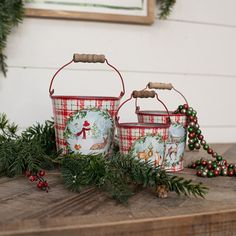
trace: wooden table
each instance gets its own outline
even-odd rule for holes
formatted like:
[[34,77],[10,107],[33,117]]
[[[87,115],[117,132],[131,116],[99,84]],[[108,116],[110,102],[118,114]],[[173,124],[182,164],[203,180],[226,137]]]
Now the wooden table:
[[[201,181],[210,188],[209,193],[205,199],[196,198],[192,197],[190,198],[171,193],[167,199],[159,199],[147,191],[140,192],[129,200],[129,204],[125,206],[117,203],[107,197],[105,193],[99,191],[93,188],[88,189],[80,194],[70,192],[64,188],[59,171],[55,171],[49,172],[47,177],[52,189],[48,194],[36,189],[34,184],[28,183],[25,177],[11,178],[0,178],[0,235],[50,235],[63,236],[67,235],[71,236],[78,235],[92,236],[107,235],[145,235],[183,236],[188,235],[217,235],[221,236],[226,235],[236,235],[236,177],[200,178],[194,175],[195,171],[190,169],[185,169],[184,171],[177,174],[196,181]],[[212,145],[216,151],[224,155],[224,157],[232,162],[236,162],[236,144]],[[185,158],[186,158],[185,164],[200,157],[207,157],[203,150],[199,152],[186,152]]]

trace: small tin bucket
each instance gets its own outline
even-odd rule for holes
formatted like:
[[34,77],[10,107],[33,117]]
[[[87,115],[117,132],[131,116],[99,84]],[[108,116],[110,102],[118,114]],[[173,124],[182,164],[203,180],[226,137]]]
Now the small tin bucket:
[[155,91],[133,91],[131,97],[121,104],[117,111],[116,117],[116,121],[117,131],[119,141],[120,149],[120,153],[125,154],[130,154],[135,158],[137,158],[147,162],[147,161],[154,165],[154,166],[158,166],[164,164],[165,148],[165,144],[168,137],[168,132],[170,124],[169,122],[164,123],[160,124],[156,123],[149,124],[137,122],[129,123],[120,123],[119,120],[118,113],[122,106],[133,98],[138,98],[156,97],[158,101],[162,103],[166,109],[168,115],[168,111],[166,107],[158,97]]
[[[124,83],[121,75],[117,69],[108,62],[104,55],[84,54],[74,54],[73,60],[61,67],[54,75],[51,81],[49,89],[49,93],[52,100],[55,128],[57,149],[62,150],[62,154],[70,153],[93,154],[97,154],[101,153],[106,154],[110,152],[113,142],[115,125],[114,120],[115,115],[120,103],[120,101],[125,92]],[[58,73],[64,68],[74,62],[93,63],[99,62],[100,63],[104,63],[104,62],[118,73],[122,84],[123,91],[121,92],[119,97],[86,96],[74,96],[54,95],[53,82]]]
[[[186,143],[187,125],[187,116],[184,114],[176,114],[173,110],[168,113],[166,111],[146,110],[140,110],[140,108],[137,104],[137,99],[136,101],[136,113],[138,117],[138,122],[143,123],[159,123],[157,124],[163,123],[165,124],[170,117],[171,124],[169,130],[169,135],[166,145],[165,159],[166,161],[165,166],[166,170],[172,172],[181,171],[184,167],[184,152]],[[182,93],[181,93],[172,86],[172,84],[156,83],[149,83],[147,88],[152,89],[165,89],[169,90],[173,89],[183,97],[186,103],[188,102]]]

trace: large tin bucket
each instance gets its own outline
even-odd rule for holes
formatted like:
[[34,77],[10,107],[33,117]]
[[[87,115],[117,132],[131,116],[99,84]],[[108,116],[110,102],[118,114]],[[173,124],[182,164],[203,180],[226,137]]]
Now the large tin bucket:
[[[159,123],[157,124],[163,123],[165,124],[170,116],[171,126],[170,124],[168,139],[166,143],[166,149],[165,156],[166,162],[165,167],[167,171],[174,172],[182,170],[184,167],[184,154],[186,142],[187,126],[187,116],[184,114],[177,114],[173,111],[169,111],[169,114],[165,111],[149,110],[140,110],[140,108],[137,104],[137,99],[136,102],[136,113],[138,117],[138,122],[145,123]],[[174,88],[172,84],[156,83],[149,83],[147,87],[151,89],[155,88],[156,89],[166,89],[170,90],[173,89],[183,97],[187,104],[187,101],[183,94]]]
[[[120,100],[123,96],[125,92],[124,83],[121,75],[117,69],[108,62],[104,55],[82,54],[74,54],[73,60],[61,67],[54,75],[51,81],[49,89],[50,96],[52,100],[55,128],[57,149],[62,150],[62,154],[70,153],[93,154],[103,153],[105,155],[111,151],[114,135],[114,131],[115,127],[114,120],[115,115],[120,103]],[[87,96],[75,96],[54,95],[53,82],[58,73],[64,68],[74,62],[95,63],[97,62],[104,63],[104,62],[118,73],[122,84],[122,91],[118,97]]]
[[[129,154],[135,158],[137,158],[147,162],[147,161],[154,165],[154,166],[158,166],[164,164],[165,149],[166,141],[168,138],[169,122],[160,124],[156,123],[149,124],[136,122],[130,123],[120,123],[119,120],[118,113],[122,106],[133,98],[155,97],[162,103],[159,99],[155,91],[133,91],[131,97],[121,104],[117,111],[116,120],[117,132],[119,141],[120,149],[120,153],[125,154]],[[168,114],[168,110],[166,108],[167,112]]]

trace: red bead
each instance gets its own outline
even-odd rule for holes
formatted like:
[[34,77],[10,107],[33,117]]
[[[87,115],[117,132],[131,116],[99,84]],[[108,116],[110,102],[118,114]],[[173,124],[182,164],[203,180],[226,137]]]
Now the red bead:
[[197,176],[201,176],[202,175],[202,171],[198,170],[196,174]]
[[233,176],[234,174],[233,170],[228,170],[228,176]]
[[233,170],[236,175],[236,165],[233,169]]
[[189,116],[189,120],[192,121],[196,118],[192,116]]
[[188,104],[184,104],[183,107],[184,109],[188,109],[189,108]]
[[213,154],[213,149],[209,148],[207,152],[209,153],[207,154]]
[[218,154],[215,152],[213,152],[212,155],[213,158],[216,158]]
[[189,133],[188,136],[191,140],[192,139],[197,135],[194,133]]
[[207,170],[211,170],[212,168],[212,164],[208,164],[207,168],[209,169]]
[[45,181],[43,184],[44,187],[48,187],[48,183]]
[[204,136],[200,134],[199,136],[198,134],[198,139],[202,141],[204,138]]
[[33,182],[36,180],[36,176],[32,175],[29,177],[29,179],[32,183]]
[[204,160],[200,163],[204,166],[208,165],[207,164],[207,161]]
[[195,123],[199,122],[198,121],[196,117],[193,119],[194,124]]
[[43,177],[45,175],[45,171],[44,170],[40,170],[38,174],[39,174],[39,176]]
[[191,168],[194,168],[195,169],[197,165],[195,164],[197,163],[193,163],[191,166]]
[[215,170],[213,171],[215,176],[219,176],[220,172],[217,170]]

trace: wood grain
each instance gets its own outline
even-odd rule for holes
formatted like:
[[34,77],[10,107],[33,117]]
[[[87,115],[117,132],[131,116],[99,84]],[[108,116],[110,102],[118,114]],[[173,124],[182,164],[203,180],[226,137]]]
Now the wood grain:
[[[201,181],[210,188],[209,194],[203,199],[198,198],[179,196],[172,192],[168,199],[158,199],[153,194],[148,191],[142,191],[132,197],[127,205],[118,204],[114,201],[108,198],[106,194],[94,188],[89,188],[79,194],[71,192],[65,189],[59,171],[53,171],[49,172],[47,177],[51,185],[51,189],[49,193],[37,191],[32,183],[28,183],[24,177],[20,177],[11,179],[5,178],[0,178],[0,235],[71,235],[87,235],[91,236],[100,235],[163,235],[167,236],[192,235],[217,235],[221,236],[230,235],[235,235],[236,225],[236,181],[235,177],[199,178],[194,175],[195,171],[190,169],[184,169],[184,171],[177,173],[177,175],[192,179],[196,182]],[[234,162],[234,158],[236,154],[236,144],[212,145],[218,153],[222,153],[227,160]],[[202,151],[199,152],[186,152],[185,157],[185,163],[186,165],[191,161],[201,157],[206,158],[207,154]]]

